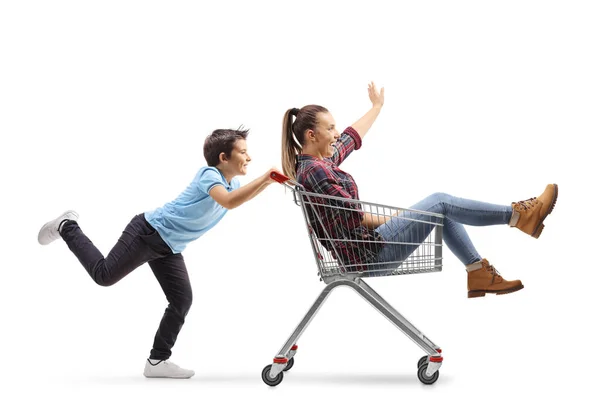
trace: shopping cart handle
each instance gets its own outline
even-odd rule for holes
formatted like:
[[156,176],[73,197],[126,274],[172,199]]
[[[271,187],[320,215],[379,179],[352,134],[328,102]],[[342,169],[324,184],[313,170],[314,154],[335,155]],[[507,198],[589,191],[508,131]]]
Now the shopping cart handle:
[[270,174],[270,178],[278,182],[279,183],[283,183],[291,179],[282,174],[275,171],[272,171]]

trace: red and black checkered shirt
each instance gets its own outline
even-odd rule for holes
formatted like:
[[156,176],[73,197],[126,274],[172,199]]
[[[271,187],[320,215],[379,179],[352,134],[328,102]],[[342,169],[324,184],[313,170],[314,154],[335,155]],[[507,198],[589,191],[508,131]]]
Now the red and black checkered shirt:
[[[381,241],[381,236],[376,232],[361,225],[364,214],[359,204],[316,197],[308,197],[307,215],[310,223],[322,245],[347,267],[351,270],[364,270],[363,265],[372,261],[382,247],[377,242]],[[342,198],[359,200],[357,185],[351,175],[338,168],[341,163],[348,157],[353,150],[358,150],[362,144],[361,136],[351,127],[347,127],[334,145],[334,155],[330,158],[321,159],[305,154],[297,155],[296,172],[296,179],[307,191]],[[316,203],[324,206],[315,205]]]

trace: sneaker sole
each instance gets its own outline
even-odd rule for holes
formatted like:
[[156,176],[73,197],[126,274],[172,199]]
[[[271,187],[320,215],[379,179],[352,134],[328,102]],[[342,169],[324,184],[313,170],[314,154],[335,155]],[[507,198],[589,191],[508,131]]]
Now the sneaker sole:
[[554,183],[554,193],[552,201],[546,213],[540,221],[536,228],[534,230],[531,236],[532,236],[537,239],[541,234],[544,228],[545,227],[543,223],[546,218],[553,210],[555,206],[558,196],[558,185]]
[[38,243],[41,245],[47,245],[51,243],[57,239],[51,240],[43,240],[45,239],[43,235],[43,234],[53,222],[54,221],[52,221],[43,225],[38,234]]
[[507,294],[515,292],[524,288],[524,284],[516,287],[502,290],[481,290],[469,291],[468,294],[468,298],[483,297],[487,294],[494,294],[498,295]]

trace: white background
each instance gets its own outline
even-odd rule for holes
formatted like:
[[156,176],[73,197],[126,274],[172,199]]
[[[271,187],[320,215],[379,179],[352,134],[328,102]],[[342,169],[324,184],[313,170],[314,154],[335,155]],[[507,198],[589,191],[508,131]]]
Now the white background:
[[[3,398],[217,398],[280,398],[334,397],[503,399],[509,396],[583,396],[597,377],[598,198],[596,137],[599,132],[600,13],[596,1],[452,1],[392,2],[379,1],[311,2],[3,1],[0,6],[1,258],[0,390]],[[248,146],[253,159],[243,184],[280,163],[281,122],[285,109],[313,103],[328,107],[342,130],[370,109],[366,83],[372,80],[386,88],[385,107],[360,149],[342,165],[359,183],[361,199],[407,207],[435,191],[502,204],[539,195],[547,183],[559,183],[560,197],[539,241],[504,226],[467,228],[478,250],[509,279],[522,279],[526,289],[510,295],[467,299],[466,272],[446,247],[442,273],[368,280],[377,291],[445,351],[438,383],[425,387],[416,378],[416,362],[424,352],[349,289],[336,290],[301,338],[295,366],[275,390],[266,386],[259,377],[324,286],[319,280],[299,210],[282,188],[272,184],[260,197],[230,212],[220,224],[184,252],[196,297],[171,359],[197,372],[190,381],[145,380],[141,372],[167,301],[146,265],[108,289],[95,285],[61,240],[44,248],[35,241],[41,224],[72,207],[81,214],[80,226],[106,254],[132,216],[170,201],[182,191],[204,163],[202,141],[214,128],[250,127]]]

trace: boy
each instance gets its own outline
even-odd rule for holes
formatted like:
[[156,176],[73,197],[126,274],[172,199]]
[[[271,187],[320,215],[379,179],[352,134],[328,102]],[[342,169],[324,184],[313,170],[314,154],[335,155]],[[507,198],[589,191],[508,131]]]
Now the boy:
[[192,290],[182,252],[187,244],[197,239],[218,223],[229,209],[234,208],[255,197],[274,181],[270,179],[271,170],[242,188],[235,176],[246,175],[246,168],[251,159],[247,151],[246,142],[248,130],[218,129],[205,139],[204,154],[208,166],[200,168],[191,184],[174,200],[154,210],[135,216],[125,228],[123,234],[105,259],[100,252],[82,231],[77,223],[78,215],[75,211],[68,211],[41,227],[38,237],[39,244],[47,245],[61,236],[79,260],[94,281],[101,286],[109,286],[117,282],[139,266],[147,262],[160,284],[169,302],[156,334],[151,352],[144,369],[144,375],[149,378],[191,378],[194,374],[193,370],[184,369],[169,361],[171,350],[181,329],[192,302]]

